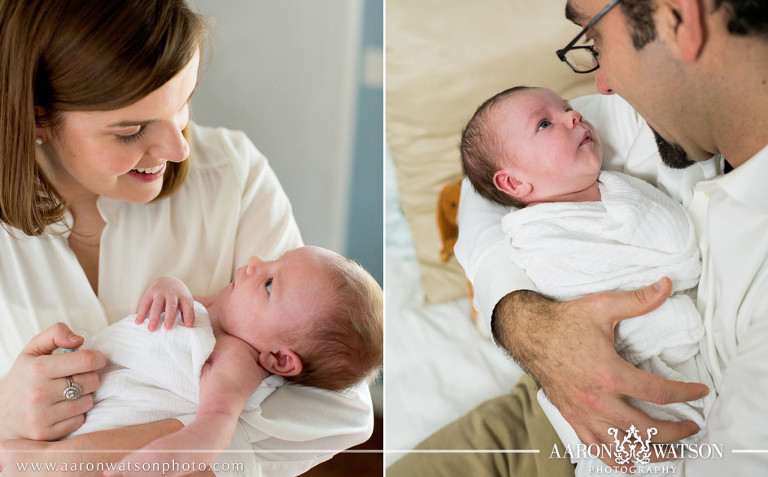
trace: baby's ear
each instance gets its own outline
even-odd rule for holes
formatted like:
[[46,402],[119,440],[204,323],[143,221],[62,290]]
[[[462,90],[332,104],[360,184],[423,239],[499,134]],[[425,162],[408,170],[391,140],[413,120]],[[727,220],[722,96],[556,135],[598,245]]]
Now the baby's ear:
[[259,362],[262,367],[270,373],[288,377],[300,374],[303,368],[303,363],[297,354],[289,348],[282,347],[275,351],[260,353],[259,358]]
[[532,189],[530,184],[517,178],[512,169],[503,169],[496,172],[493,177],[494,184],[497,189],[517,199],[522,199],[530,193]]

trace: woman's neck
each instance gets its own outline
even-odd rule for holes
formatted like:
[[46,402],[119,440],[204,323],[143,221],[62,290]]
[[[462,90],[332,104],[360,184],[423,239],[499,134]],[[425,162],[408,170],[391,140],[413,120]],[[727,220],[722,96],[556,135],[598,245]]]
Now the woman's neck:
[[68,242],[71,249],[77,258],[94,292],[98,295],[99,259],[101,237],[106,224],[99,213],[95,197],[92,201],[71,203],[70,208],[73,217],[73,221]]
[[101,236],[106,224],[101,216],[97,206],[99,196],[78,183],[61,165],[59,161],[51,159],[52,151],[47,143],[36,150],[36,160],[43,173],[58,194],[69,206],[69,211],[72,215],[71,233],[68,239],[68,244],[78,260],[94,292],[98,295],[99,257]]

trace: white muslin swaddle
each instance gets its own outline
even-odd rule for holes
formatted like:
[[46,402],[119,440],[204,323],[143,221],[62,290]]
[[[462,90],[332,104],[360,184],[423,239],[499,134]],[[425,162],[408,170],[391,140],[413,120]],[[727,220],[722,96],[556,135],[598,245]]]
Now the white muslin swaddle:
[[[135,315],[131,315],[108,327],[94,337],[87,348],[101,350],[107,357],[108,365],[99,372],[101,383],[94,395],[94,407],[87,413],[85,424],[68,437],[89,432],[147,423],[178,416],[196,413],[199,402],[200,379],[202,368],[212,351],[216,342],[206,309],[202,304],[195,302],[195,325],[189,329],[182,325],[180,312],[172,329],[159,328],[154,332],[148,332],[148,319],[141,325],[135,324]],[[245,411],[256,409],[265,398],[285,382],[284,378],[272,374],[263,381],[246,403]]]
[[[673,295],[652,313],[620,322],[615,333],[615,349],[627,362],[670,380],[703,382],[712,389],[712,383],[698,352],[704,330],[701,318],[689,293],[697,285],[701,267],[694,229],[682,206],[648,183],[625,174],[603,171],[599,177],[601,202],[565,202],[540,204],[509,213],[501,220],[509,250],[515,262],[523,267],[540,292],[559,300],[567,300],[601,291],[637,289],[648,285],[667,275],[673,282]],[[703,430],[705,416],[715,398],[712,392],[708,397],[694,402],[663,405],[632,400],[632,404],[654,417],[669,420],[693,419]],[[574,446],[581,443],[575,432],[540,389],[538,399],[564,444]],[[572,459],[577,465],[576,475],[589,475],[588,470],[601,467],[600,474],[609,469],[597,459]],[[683,442],[693,442],[700,437],[701,431]]]

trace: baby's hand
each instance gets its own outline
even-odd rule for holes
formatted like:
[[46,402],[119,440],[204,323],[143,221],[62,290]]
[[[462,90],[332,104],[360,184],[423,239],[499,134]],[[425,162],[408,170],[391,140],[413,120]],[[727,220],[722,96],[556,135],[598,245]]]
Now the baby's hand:
[[179,308],[181,310],[183,322],[186,327],[191,327],[195,320],[193,298],[191,293],[184,283],[177,279],[170,277],[160,277],[145,291],[139,301],[136,320],[136,324],[142,324],[147,317],[149,318],[148,331],[156,331],[161,312],[165,311],[164,325],[166,329],[172,328]]

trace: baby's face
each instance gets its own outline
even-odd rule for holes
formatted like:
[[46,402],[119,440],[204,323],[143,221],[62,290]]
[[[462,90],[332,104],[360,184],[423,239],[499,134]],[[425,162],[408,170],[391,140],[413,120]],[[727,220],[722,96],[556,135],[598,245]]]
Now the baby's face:
[[533,187],[532,195],[526,198],[527,202],[553,200],[561,196],[580,191],[594,184],[599,174],[602,160],[602,146],[594,127],[577,112],[563,99],[550,90],[537,88],[516,93],[506,98],[491,111],[490,119],[503,146],[503,158],[498,168],[510,172],[520,180],[530,183]]
[[260,352],[266,352],[276,345],[294,345],[286,342],[286,335],[291,336],[301,335],[303,330],[307,330],[316,313],[317,306],[329,298],[327,260],[321,260],[323,254],[328,252],[315,247],[304,247],[287,252],[275,261],[265,261],[252,256],[248,264],[237,269],[233,282],[218,293],[217,298],[223,312],[219,323],[225,331],[247,342]]

